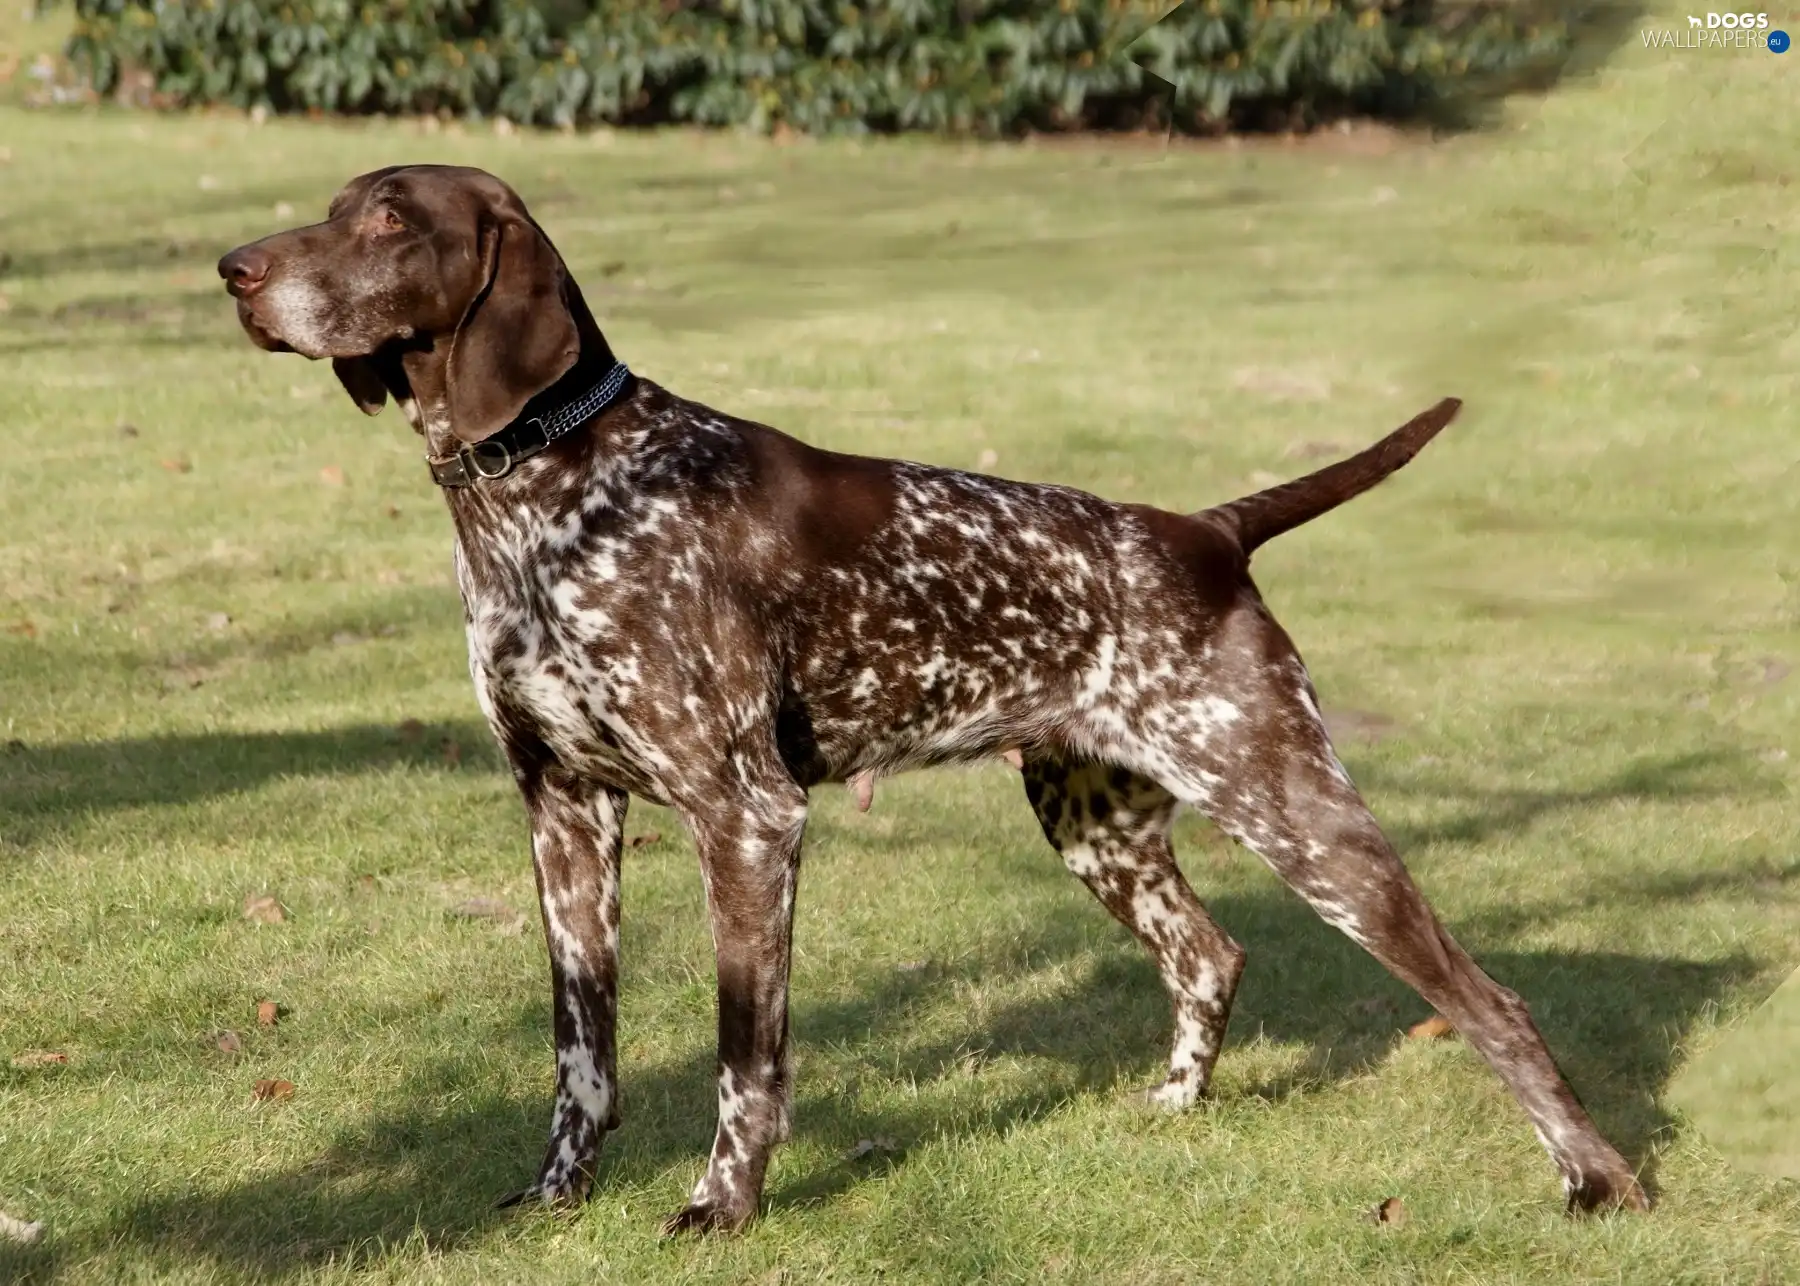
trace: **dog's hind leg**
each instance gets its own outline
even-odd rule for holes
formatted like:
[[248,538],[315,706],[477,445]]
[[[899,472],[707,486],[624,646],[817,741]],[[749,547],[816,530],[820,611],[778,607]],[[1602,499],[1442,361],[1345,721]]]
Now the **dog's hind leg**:
[[808,795],[785,770],[771,735],[766,741],[751,735],[738,744],[724,771],[675,801],[696,838],[707,895],[716,959],[718,1002],[718,1124],[710,1159],[685,1208],[664,1222],[663,1233],[736,1231],[755,1216],[772,1150],[789,1136],[791,1083],[788,998],[794,907]]
[[1143,748],[1145,764],[1179,796],[1208,814],[1228,834],[1256,853],[1325,920],[1345,933],[1416,990],[1484,1056],[1523,1107],[1560,1171],[1569,1206],[1587,1209],[1618,1205],[1644,1208],[1648,1203],[1629,1166],[1595,1127],[1560,1072],[1519,996],[1490,979],[1442,927],[1374,819],[1332,749],[1309,677],[1290,640],[1258,600],[1251,595],[1234,607],[1210,640],[1210,663],[1187,679],[1163,708],[1190,713],[1161,722]]
[[1032,756],[1023,765],[1026,792],[1046,837],[1107,910],[1141,942],[1153,959],[1173,1002],[1175,1037],[1167,1079],[1149,1092],[1150,1100],[1173,1109],[1190,1105],[1206,1090],[1220,1048],[1245,953],[1210,916],[1178,869],[1168,835],[1177,801],[1162,787],[1129,771],[1097,763]]

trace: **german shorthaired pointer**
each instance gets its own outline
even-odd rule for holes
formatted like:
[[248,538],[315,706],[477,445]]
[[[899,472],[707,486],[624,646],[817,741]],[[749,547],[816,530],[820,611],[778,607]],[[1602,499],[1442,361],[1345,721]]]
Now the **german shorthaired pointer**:
[[328,359],[356,404],[372,416],[391,395],[422,438],[451,513],[475,693],[524,796],[551,963],[558,1076],[549,1144],[535,1184],[509,1201],[579,1202],[587,1196],[604,1134],[620,1125],[615,1044],[621,833],[629,794],[677,809],[697,842],[709,905],[718,983],[718,1124],[708,1169],[665,1231],[741,1228],[755,1214],[772,1149],[790,1133],[788,988],[795,891],[810,787],[850,782],[865,805],[875,775],[1007,753],[1050,844],[1152,956],[1173,999],[1175,1036],[1169,1075],[1149,1097],[1177,1109],[1205,1092],[1246,957],[1182,878],[1168,840],[1177,807],[1197,807],[1452,1022],[1510,1086],[1559,1169],[1570,1207],[1647,1206],[1632,1169],[1588,1119],[1518,997],[1484,975],[1435,918],[1333,752],[1305,666],[1248,575],[1260,544],[1364,492],[1408,462],[1459,410],[1449,398],[1356,456],[1246,498],[1187,515],[1106,501],[1079,491],[823,450],[679,397],[618,363],[554,247],[509,186],[473,168],[388,168],[354,179],[331,202],[326,220],[236,248],[218,264],[246,332],[263,349]]

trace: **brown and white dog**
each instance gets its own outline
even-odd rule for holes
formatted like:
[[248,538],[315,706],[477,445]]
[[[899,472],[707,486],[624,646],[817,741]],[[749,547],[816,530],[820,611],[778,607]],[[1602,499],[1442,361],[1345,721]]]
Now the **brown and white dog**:
[[391,395],[420,434],[450,509],[475,692],[525,799],[551,964],[558,1079],[549,1145],[534,1185],[511,1200],[580,1201],[588,1193],[603,1135],[620,1124],[615,1044],[620,844],[629,794],[677,809],[699,850],[717,955],[718,1125],[708,1170],[666,1229],[736,1229],[755,1215],[771,1150],[789,1134],[788,980],[795,891],[810,787],[836,781],[866,790],[875,775],[1018,750],[1029,804],[1069,868],[1150,951],[1174,1002],[1171,1070],[1151,1098],[1181,1108],[1206,1090],[1245,957],[1183,880],[1168,839],[1177,806],[1197,807],[1452,1022],[1511,1088],[1556,1163],[1571,1207],[1647,1206],[1631,1167],[1599,1133],[1562,1077],[1519,997],[1487,978],[1437,921],[1334,754],[1306,668],[1248,574],[1256,547],[1365,491],[1403,465],[1457,413],[1449,398],[1360,454],[1294,482],[1190,515],[1109,502],[1079,491],[827,451],[681,398],[618,364],[558,254],[511,188],[479,170],[416,165],[359,176],[332,200],[327,219],[231,251],[218,264],[247,333],[263,348],[329,360],[358,406],[374,415]]

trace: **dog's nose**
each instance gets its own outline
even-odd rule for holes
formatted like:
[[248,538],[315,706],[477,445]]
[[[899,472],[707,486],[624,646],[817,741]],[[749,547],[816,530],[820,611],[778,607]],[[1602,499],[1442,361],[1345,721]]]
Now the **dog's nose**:
[[217,269],[230,294],[240,298],[253,294],[266,282],[272,263],[272,257],[264,250],[250,244],[232,251],[219,260]]

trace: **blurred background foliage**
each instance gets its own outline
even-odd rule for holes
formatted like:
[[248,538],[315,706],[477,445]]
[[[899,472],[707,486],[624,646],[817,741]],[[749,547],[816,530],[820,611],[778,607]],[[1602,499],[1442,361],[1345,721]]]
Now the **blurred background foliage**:
[[570,0],[153,0],[78,0],[68,54],[93,91],[155,106],[217,104],[279,112],[432,114],[564,127],[682,123],[816,134],[917,131],[986,137],[1091,129],[1166,129],[1202,135],[1237,129],[1305,129],[1348,116],[1420,117],[1500,88],[1556,78],[1600,8],[1536,0],[1190,0],[1165,16],[1167,0],[616,0],[601,4]]

